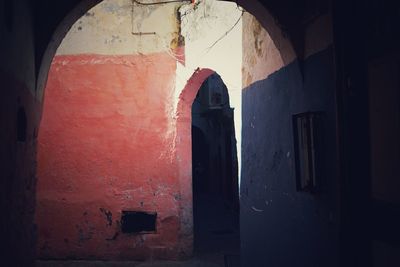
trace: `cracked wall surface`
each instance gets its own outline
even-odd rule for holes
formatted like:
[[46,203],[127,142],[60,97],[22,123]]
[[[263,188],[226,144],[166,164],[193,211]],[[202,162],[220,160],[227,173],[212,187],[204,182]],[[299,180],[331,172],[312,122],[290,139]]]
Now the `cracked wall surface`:
[[[127,259],[142,260],[152,258],[176,259],[190,253],[190,246],[181,246],[181,196],[175,152],[173,118],[170,111],[174,102],[176,60],[168,54],[177,36],[176,4],[143,7],[126,0],[105,0],[90,10],[74,24],[61,44],[52,63],[47,84],[42,121],[40,129],[38,155],[38,180],[36,221],[38,226],[38,254],[40,258],[97,259]],[[156,231],[148,234],[128,234],[121,231],[121,211],[157,212]]]

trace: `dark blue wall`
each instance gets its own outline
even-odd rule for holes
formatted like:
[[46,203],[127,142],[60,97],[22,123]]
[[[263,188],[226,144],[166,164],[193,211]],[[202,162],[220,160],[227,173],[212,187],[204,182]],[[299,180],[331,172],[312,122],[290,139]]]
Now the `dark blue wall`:
[[[296,61],[271,75],[266,79],[255,83],[243,90],[242,161],[241,197],[241,225],[242,267],[273,266],[338,266],[338,191],[336,175],[336,137],[333,51],[331,47],[310,57],[303,62],[303,76],[300,71],[300,63]],[[296,191],[292,121],[292,115],[308,111],[325,111],[324,130],[324,167],[321,192],[314,195]]]

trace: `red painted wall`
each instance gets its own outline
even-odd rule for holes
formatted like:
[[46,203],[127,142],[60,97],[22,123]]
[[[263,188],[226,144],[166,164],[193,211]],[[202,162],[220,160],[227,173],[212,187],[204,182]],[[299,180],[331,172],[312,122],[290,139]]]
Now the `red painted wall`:
[[[181,252],[178,240],[181,223],[179,217],[182,211],[178,164],[175,159],[174,134],[172,110],[176,63],[169,55],[161,53],[149,55],[111,56],[89,55],[56,56],[53,61],[45,94],[44,111],[39,133],[36,222],[38,226],[38,253],[40,258],[131,259],[164,258],[177,258]],[[158,212],[156,234],[137,235],[121,233],[119,223],[122,210]]]

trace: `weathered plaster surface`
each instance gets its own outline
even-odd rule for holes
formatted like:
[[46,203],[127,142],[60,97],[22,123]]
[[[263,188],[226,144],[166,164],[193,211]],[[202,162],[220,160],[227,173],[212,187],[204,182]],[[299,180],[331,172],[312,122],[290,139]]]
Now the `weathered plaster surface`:
[[[181,195],[175,158],[174,135],[168,130],[172,119],[165,111],[172,101],[174,82],[175,61],[164,53],[148,55],[115,56],[81,55],[57,56],[53,62],[46,91],[43,117],[39,135],[37,209],[36,217],[39,238],[38,249],[39,256],[43,258],[130,259],[167,258],[177,258],[181,252],[178,246],[178,240],[180,228],[180,215]],[[129,210],[157,212],[157,233],[143,235],[121,234],[120,223],[122,210]]]
[[[335,181],[335,122],[333,60],[331,45],[332,41],[331,17],[327,14],[317,18],[305,27],[304,62],[290,61],[290,49],[282,49],[280,42],[286,39],[277,37],[273,27],[267,32],[255,18],[244,15],[243,24],[243,113],[242,176],[240,189],[241,201],[241,218],[242,266],[258,266],[265,264],[276,266],[337,266],[337,261],[333,260],[327,265],[325,258],[337,259],[338,233],[337,185]],[[321,194],[314,196],[296,191],[294,161],[293,139],[291,123],[292,115],[309,111],[325,111],[324,133],[325,147],[323,190]],[[288,250],[292,251],[292,257],[285,257]]]
[[243,65],[242,69],[243,75],[243,86],[244,88],[257,81],[262,80],[269,76],[269,75],[285,66],[285,63],[280,52],[268,33],[257,20],[256,18],[246,12],[243,17]]
[[[106,0],[90,10],[74,24],[62,43],[52,64],[46,91],[45,108],[39,139],[39,173],[37,217],[40,243],[38,249],[40,257],[126,259],[175,258],[191,255],[193,237],[192,226],[191,105],[202,82],[216,71],[227,87],[234,112],[238,157],[240,163],[242,103],[242,59],[248,59],[247,70],[258,74],[251,83],[277,70],[292,60],[295,54],[279,54],[281,49],[292,50],[286,39],[272,40],[256,20],[232,3],[217,1],[204,1],[197,5],[187,4],[178,9],[176,4],[153,7],[133,6],[129,0]],[[119,220],[122,209],[133,210],[154,211],[158,212],[157,233],[146,235],[125,235],[120,232]],[[251,34],[243,40],[243,21],[247,22],[245,31]]]
[[[132,14],[132,1],[104,1],[90,10],[76,22],[64,39],[52,64],[46,91],[45,108],[39,139],[39,176],[37,218],[39,229],[39,256],[45,258],[84,258],[129,259],[166,258],[173,259],[190,255],[192,247],[191,157],[185,158],[182,166],[178,146],[191,150],[191,142],[177,142],[176,131],[175,96],[176,58],[170,55],[182,44],[176,41],[180,30],[175,4],[146,7],[134,5]],[[129,235],[121,233],[119,222],[122,210],[133,210],[157,212],[157,233],[148,235]],[[66,210],[61,218],[56,212],[60,210]],[[136,35],[140,32],[157,34]]]
[[134,4],[129,0],[105,0],[88,11],[83,17],[76,21],[64,39],[57,51],[57,55],[78,54],[83,54],[88,53],[109,55],[142,54],[146,54],[168,50],[170,49],[171,43],[178,33],[178,29],[176,23],[176,14],[177,4],[173,4],[154,6],[145,6]]
[[176,136],[175,140],[176,144],[176,161],[178,165],[178,177],[181,193],[181,200],[184,205],[181,205],[181,214],[182,218],[181,223],[181,236],[182,244],[191,250],[193,246],[193,231],[192,188],[192,149],[191,126],[192,122],[191,113],[191,107],[196,95],[202,84],[208,77],[214,73],[211,69],[198,69],[188,81],[179,98],[176,120]]
[[283,31],[274,17],[258,0],[238,0],[234,2],[243,7],[251,14],[255,17],[262,26],[267,31],[274,43],[280,54],[285,65],[287,65],[291,63],[295,60],[297,56],[295,52],[292,44],[289,38]]
[[[329,48],[310,57],[305,61],[303,78],[296,62],[285,67],[265,79],[252,84],[243,91],[243,129],[243,164],[241,188],[241,218],[242,266],[258,266],[262,263],[274,266],[338,266],[338,220],[336,176],[336,136],[332,50]],[[307,111],[321,111],[325,113],[323,134],[324,142],[323,177],[321,175],[322,191],[315,195],[296,191],[294,161],[294,150],[292,128],[292,115]],[[287,257],[287,251],[291,251],[291,257]],[[326,262],[327,257],[332,261]]]
[[235,3],[220,1],[208,0],[200,2],[195,8],[191,4],[182,6],[179,10],[181,17],[181,33],[185,41],[184,51],[185,55],[185,60],[184,64],[178,64],[176,74],[176,84],[175,101],[178,102],[179,96],[183,90],[191,76],[195,74],[197,69],[211,69],[220,75],[223,81],[227,87],[230,99],[230,104],[234,111],[235,134],[237,141],[238,160],[240,165],[241,151],[241,116],[242,64],[242,11]]

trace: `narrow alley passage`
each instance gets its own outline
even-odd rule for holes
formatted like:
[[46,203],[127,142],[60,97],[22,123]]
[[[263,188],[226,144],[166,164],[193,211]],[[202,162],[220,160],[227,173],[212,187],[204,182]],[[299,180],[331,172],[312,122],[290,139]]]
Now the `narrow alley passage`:
[[0,235],[2,239],[1,266],[42,267],[293,267],[400,267],[400,63],[400,1],[380,0],[128,0],[0,0],[1,63],[0,132]]

